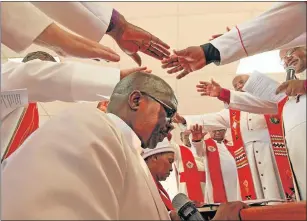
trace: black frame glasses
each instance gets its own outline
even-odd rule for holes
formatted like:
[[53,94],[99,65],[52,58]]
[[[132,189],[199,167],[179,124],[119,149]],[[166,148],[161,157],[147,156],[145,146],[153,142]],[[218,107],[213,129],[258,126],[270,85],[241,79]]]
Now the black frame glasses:
[[171,107],[159,99],[145,92],[141,91],[139,92],[144,95],[149,97],[159,103],[165,110],[167,117],[168,119],[169,117],[171,121],[172,118],[175,114],[177,110]]

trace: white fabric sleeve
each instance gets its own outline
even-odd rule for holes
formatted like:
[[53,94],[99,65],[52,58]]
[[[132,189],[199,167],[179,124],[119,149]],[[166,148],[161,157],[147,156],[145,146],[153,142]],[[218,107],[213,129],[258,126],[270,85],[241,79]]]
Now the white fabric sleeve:
[[277,104],[272,102],[261,100],[254,96],[248,93],[244,92],[232,91],[231,89],[230,94],[230,102],[229,104],[225,104],[226,109],[227,108],[258,114],[277,114],[278,112],[278,108]]
[[205,150],[206,145],[203,139],[199,142],[192,142],[192,148],[195,149],[196,153],[199,157],[204,157],[206,154],[206,148]]
[[60,2],[32,2],[33,5],[60,24],[69,29],[82,36],[98,42],[102,39],[109,25],[111,19],[113,8],[109,7],[105,3],[97,2]]
[[[259,53],[277,49],[290,42],[299,36],[306,32],[306,2],[281,2],[276,4],[271,8],[259,16],[251,20],[237,26],[240,32],[244,46],[249,56]],[[247,56],[242,46],[239,34],[236,28],[233,28],[232,30],[217,38],[211,41],[211,44],[219,50],[221,58],[221,65],[227,64],[238,60]]]
[[210,113],[202,115],[194,115],[184,116],[184,117],[186,120],[187,124],[187,128],[189,128],[193,125],[198,124],[203,126],[203,130],[206,132],[213,130],[216,130],[228,128],[230,124],[229,117],[229,110],[225,109],[222,110],[222,111],[214,113]]
[[28,90],[29,101],[42,102],[48,102],[58,100],[67,102],[82,101],[99,101],[104,99],[98,95],[110,96],[112,93],[116,84],[120,81],[120,69],[103,67],[99,65],[90,64],[79,62],[68,62],[62,63],[34,60],[26,63],[8,62],[2,65],[2,72],[1,91],[27,88]]
[[1,2],[1,43],[2,43],[11,49],[16,52],[20,52],[24,50],[30,46],[33,42],[53,21],[29,2]]

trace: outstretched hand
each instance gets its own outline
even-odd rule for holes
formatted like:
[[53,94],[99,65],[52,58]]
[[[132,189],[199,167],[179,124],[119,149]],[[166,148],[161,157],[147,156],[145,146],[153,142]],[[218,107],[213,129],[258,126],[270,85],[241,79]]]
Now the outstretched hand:
[[198,141],[202,140],[207,133],[205,132],[203,132],[203,127],[201,125],[195,124],[197,125],[193,125],[190,129],[190,130],[192,134],[192,141]]
[[[128,55],[141,67],[142,61],[140,56],[138,53],[139,51],[157,59],[161,60],[165,58],[169,58],[170,52],[167,50],[171,47],[169,45],[162,41],[157,37],[145,30],[126,21],[124,17],[119,13],[115,10],[112,12],[115,13],[116,23],[114,29],[107,33],[117,42],[117,43],[120,48]],[[112,17],[113,20],[113,14]]]
[[212,79],[211,82],[202,81],[201,80],[197,86],[196,84],[197,89],[197,93],[198,92],[203,96],[219,97],[222,89],[220,85]]
[[170,69],[166,72],[170,74],[171,74],[179,72],[182,72],[181,73],[177,75],[177,79],[180,79],[192,72],[198,70],[202,68],[206,65],[206,60],[205,55],[203,49],[199,46],[193,46],[182,50],[174,50],[174,55],[173,55],[169,58],[163,59],[162,62],[162,68],[165,69]]

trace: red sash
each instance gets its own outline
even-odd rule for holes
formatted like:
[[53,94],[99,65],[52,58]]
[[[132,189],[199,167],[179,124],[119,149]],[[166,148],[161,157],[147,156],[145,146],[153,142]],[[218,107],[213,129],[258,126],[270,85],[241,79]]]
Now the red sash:
[[253,181],[252,176],[247,157],[240,129],[240,111],[232,110],[230,108],[230,122],[233,141],[234,146],[233,150],[233,154],[235,158],[236,164],[238,169],[238,173],[242,200],[246,200],[257,199],[256,195]]
[[278,114],[274,115],[264,115],[265,117],[270,136],[272,146],[278,169],[286,199],[289,201],[295,201],[296,197],[295,198],[295,193],[293,180],[293,176],[288,156],[288,152],[286,146],[283,129],[283,125],[282,114],[283,107],[287,100],[287,98],[283,99],[278,105]]
[[37,105],[36,103],[29,103],[28,107],[24,110],[23,114],[15,131],[7,148],[2,160],[3,160],[9,157],[13,152],[17,150],[19,146],[23,143],[25,139],[29,136],[38,128],[39,124],[39,117]]
[[217,146],[214,140],[210,138],[204,141],[206,145],[206,151],[209,169],[210,176],[212,184],[213,194],[213,198],[215,203],[220,203],[227,202],[227,198],[222,173],[219,154]]
[[195,159],[190,149],[184,146],[180,146],[180,149],[181,155],[184,171],[179,174],[180,176],[180,183],[185,182],[187,188],[188,196],[191,200],[199,202],[203,202],[204,200],[204,195],[201,186],[201,182],[205,182],[206,180],[206,176],[205,171],[198,171],[197,165],[196,164]]
[[168,211],[170,211],[174,210],[172,203],[168,194],[159,181],[157,181],[154,179],[155,182],[159,191],[160,196],[166,207]]

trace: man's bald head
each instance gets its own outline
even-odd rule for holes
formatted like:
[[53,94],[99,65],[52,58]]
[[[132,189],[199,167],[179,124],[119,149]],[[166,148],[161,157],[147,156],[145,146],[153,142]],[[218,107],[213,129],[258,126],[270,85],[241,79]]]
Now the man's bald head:
[[249,75],[245,74],[241,74],[243,75],[238,75],[233,79],[232,84],[234,88],[236,91],[240,91],[243,92],[243,90],[242,90],[245,84],[249,78]]
[[174,92],[167,82],[166,82],[161,78],[155,75],[141,72],[137,72],[137,73],[130,74],[130,75],[122,79],[116,86],[110,99],[110,106],[112,102],[112,98],[118,95],[128,95],[135,90],[138,90],[149,94],[157,98],[169,98],[173,103],[173,105],[177,105],[177,100],[174,94]]
[[279,55],[284,67],[285,68],[286,68],[290,66],[294,67],[296,73],[300,73],[306,70],[306,47],[296,47],[296,48],[280,50]]
[[23,60],[21,61],[25,63],[30,61],[33,60],[38,59],[43,61],[47,61],[56,62],[55,58],[53,56],[46,52],[40,51],[35,51],[37,52],[32,52],[27,54],[23,59]]
[[167,117],[172,117],[170,113],[176,113],[178,102],[173,90],[164,80],[157,76],[145,73],[137,72],[122,79],[116,86],[111,96],[107,111],[107,112],[112,113],[118,116],[122,119],[131,127],[141,140],[144,148],[148,147],[153,148],[166,137],[168,133],[173,127]]

